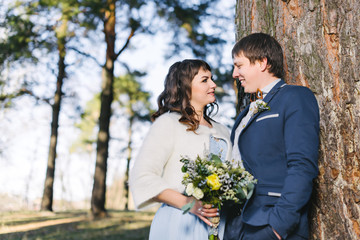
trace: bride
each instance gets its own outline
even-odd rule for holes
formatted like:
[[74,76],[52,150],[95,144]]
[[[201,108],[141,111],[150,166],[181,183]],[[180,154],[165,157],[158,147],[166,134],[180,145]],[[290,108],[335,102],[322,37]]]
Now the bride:
[[[151,224],[149,239],[158,240],[165,239],[197,240],[208,238],[208,227],[212,225],[208,218],[220,215],[218,209],[207,205],[202,205],[201,201],[197,201],[189,213],[183,214],[181,207],[195,199],[184,195],[184,187],[182,183],[183,174],[181,170],[182,164],[179,160],[184,156],[194,159],[197,155],[204,157],[207,151],[221,156],[221,160],[230,159],[231,147],[228,128],[212,120],[209,116],[216,105],[215,92],[216,85],[212,80],[211,68],[207,63],[201,60],[193,59],[174,63],[170,68],[165,80],[165,88],[158,98],[158,111],[151,117],[154,121],[144,141],[130,174],[130,186],[137,209],[142,209],[150,206],[158,202],[162,203]],[[224,230],[224,221],[222,216],[218,234],[221,240]]]

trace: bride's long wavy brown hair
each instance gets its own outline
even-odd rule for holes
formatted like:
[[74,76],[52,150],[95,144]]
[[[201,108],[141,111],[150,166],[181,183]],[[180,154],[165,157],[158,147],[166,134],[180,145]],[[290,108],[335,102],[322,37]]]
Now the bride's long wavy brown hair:
[[[187,131],[196,131],[199,126],[199,120],[196,119],[196,113],[194,107],[190,104],[191,94],[191,82],[198,73],[200,69],[211,72],[211,68],[205,61],[196,59],[187,59],[182,61],[174,63],[169,69],[169,71],[165,79],[164,87],[164,91],[159,95],[157,103],[158,103],[158,109],[152,116],[153,121],[164,113],[169,112],[177,112],[182,115],[178,122],[188,125]],[[214,111],[215,107],[217,108],[217,103],[213,102],[204,107],[203,116],[206,121],[211,125],[211,119],[209,115]]]

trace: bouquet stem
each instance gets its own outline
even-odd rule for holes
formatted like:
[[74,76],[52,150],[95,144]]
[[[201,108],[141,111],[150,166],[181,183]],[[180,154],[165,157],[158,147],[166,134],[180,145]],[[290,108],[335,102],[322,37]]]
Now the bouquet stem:
[[209,219],[212,224],[213,224],[211,228],[210,226],[209,234],[209,238],[207,239],[212,240],[220,240],[218,234],[218,228],[220,221],[220,217],[212,217],[210,218]]

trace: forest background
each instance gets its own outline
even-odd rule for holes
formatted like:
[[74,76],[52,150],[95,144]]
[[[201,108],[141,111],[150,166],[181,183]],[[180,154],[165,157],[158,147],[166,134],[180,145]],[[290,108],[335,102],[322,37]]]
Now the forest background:
[[[149,123],[141,121],[150,110],[147,104],[134,104],[145,107],[136,117],[137,121],[130,132],[134,134],[130,145],[133,152],[129,155],[126,125],[131,125],[129,119],[124,119],[127,100],[123,91],[112,91],[112,87],[119,83],[121,90],[126,89],[120,83],[132,83],[139,96],[128,91],[125,95],[135,97],[136,102],[149,99],[155,105],[155,100],[145,93],[160,82],[156,90],[161,87],[166,70],[172,62],[187,57],[197,56],[208,60],[214,70],[219,87],[217,94],[220,104],[219,121],[231,126],[232,118],[236,115],[235,104],[242,106],[245,101],[236,102],[236,95],[241,98],[244,94],[234,88],[233,81],[227,73],[231,73],[230,46],[238,39],[252,32],[266,32],[276,37],[284,48],[288,83],[310,87],[319,102],[320,119],[319,175],[315,182],[310,212],[310,239],[360,239],[360,75],[358,70],[360,66],[360,2],[355,0],[252,0],[222,1],[220,5],[209,5],[212,1],[126,1],[104,0],[79,11],[81,19],[87,19],[79,37],[71,30],[65,39],[59,20],[74,20],[75,25],[81,21],[67,9],[37,13],[36,17],[55,17],[52,21],[34,21],[43,24],[34,29],[46,29],[39,37],[31,31],[21,31],[34,25],[14,15],[12,28],[2,27],[0,31],[1,44],[8,35],[15,41],[15,45],[0,45],[1,71],[1,134],[0,138],[1,160],[1,192],[7,193],[4,197],[18,195],[28,203],[34,198],[29,192],[36,190],[35,196],[45,196],[34,206],[44,209],[52,208],[52,193],[59,199],[63,199],[63,204],[53,206],[65,206],[67,201],[76,199],[78,195],[86,195],[85,207],[90,206],[93,216],[102,216],[105,211],[105,180],[110,189],[119,172],[124,172],[129,156],[133,156]],[[62,84],[64,68],[67,73],[63,88],[62,103],[59,122],[55,121],[60,91],[55,90]],[[62,1],[42,0],[41,3],[58,9],[57,3],[88,4],[95,1]],[[81,134],[88,132],[80,127],[89,125],[91,140],[74,147]],[[52,151],[49,136],[56,136],[58,132],[59,138],[58,153]],[[53,46],[60,46],[69,39],[73,40],[66,53],[69,58],[63,63],[64,49]],[[82,121],[85,116],[99,117],[99,125],[86,124]],[[2,15],[11,1],[2,0],[0,7]],[[115,22],[114,8],[124,3],[131,7],[121,7]],[[144,75],[140,72],[156,69],[159,64],[159,73]],[[125,23],[120,30],[116,36],[114,22]],[[235,19],[235,29],[232,21],[224,21],[227,14]],[[57,161],[56,173],[52,173],[55,156]],[[29,63],[28,59],[37,61],[36,69]],[[93,115],[85,109],[97,109],[98,113]],[[154,58],[158,56],[172,56],[166,60]],[[140,18],[151,24],[139,25]],[[151,36],[148,40],[139,39],[141,35]],[[144,55],[151,56],[150,61],[143,61]],[[161,27],[157,34],[151,26]],[[161,50],[153,52],[158,42]],[[71,179],[64,176],[77,176],[78,180]],[[56,128],[60,122],[59,132],[50,130]],[[114,49],[114,39],[120,40]],[[69,186],[75,186],[75,192],[69,190]],[[110,122],[111,108],[114,116]],[[45,181],[45,172],[50,181]],[[210,21],[209,15],[216,17]],[[45,47],[35,51],[40,45]],[[51,107],[41,102],[51,103]],[[100,38],[100,42],[92,41]]]
[[[89,209],[96,181],[94,169],[102,150],[97,149],[101,123],[107,121],[99,115],[105,108],[103,94],[107,90],[102,88],[108,63],[113,64],[110,75],[114,77],[111,84],[113,89],[112,101],[108,129],[109,135],[107,153],[102,157],[106,164],[105,177],[99,181],[106,181],[107,191],[101,188],[100,205],[105,205],[103,193],[107,193],[106,202],[107,208],[116,209],[132,208],[132,200],[127,201],[126,174],[150,124],[149,116],[156,107],[156,99],[162,90],[165,76],[170,65],[175,62],[187,58],[199,58],[209,61],[218,84],[219,113],[214,117],[230,127],[235,115],[235,95],[231,73],[231,47],[234,42],[234,3],[227,1],[163,1],[100,1],[96,4],[92,1],[3,1],[0,7],[1,20],[0,37],[1,42],[0,127],[0,177],[1,211],[50,209],[55,211],[78,208]],[[116,10],[114,16],[114,42],[110,44],[105,35],[110,21],[105,20],[107,14],[111,14],[112,3]],[[112,50],[118,57],[109,56]],[[45,180],[52,182],[46,185]]]

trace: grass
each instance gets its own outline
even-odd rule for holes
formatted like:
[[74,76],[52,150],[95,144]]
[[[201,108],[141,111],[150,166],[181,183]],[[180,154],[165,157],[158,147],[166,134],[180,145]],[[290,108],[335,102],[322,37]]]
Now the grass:
[[149,229],[154,213],[150,212],[118,211],[109,211],[109,217],[101,220],[90,220],[87,211],[74,211],[53,213],[35,212],[26,212],[0,213],[0,240],[79,240],[83,239],[90,240],[100,240],[104,239],[109,240],[141,240],[148,239]]

